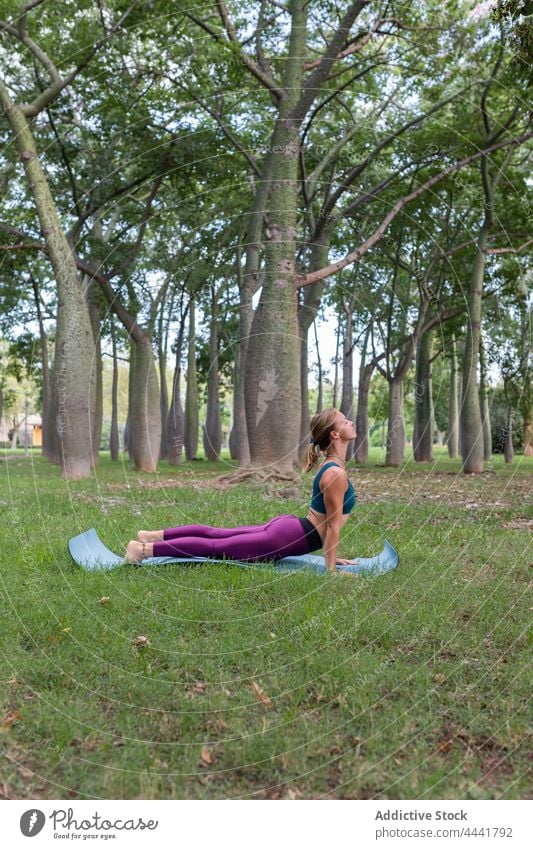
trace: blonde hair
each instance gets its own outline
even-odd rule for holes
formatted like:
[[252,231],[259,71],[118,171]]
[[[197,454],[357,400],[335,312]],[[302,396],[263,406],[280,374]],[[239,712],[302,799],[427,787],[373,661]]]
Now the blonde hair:
[[319,458],[321,453],[325,453],[330,445],[330,435],[335,427],[335,420],[338,412],[336,408],[327,408],[315,414],[312,418],[310,424],[310,428],[312,443],[307,447],[304,462],[304,472],[308,472],[315,464]]

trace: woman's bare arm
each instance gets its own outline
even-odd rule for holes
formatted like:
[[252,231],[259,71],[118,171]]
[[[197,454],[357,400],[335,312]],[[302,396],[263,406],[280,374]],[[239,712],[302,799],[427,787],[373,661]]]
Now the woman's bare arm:
[[326,512],[326,530],[324,546],[324,554],[327,568],[329,572],[335,572],[337,563],[336,555],[342,524],[344,494],[346,489],[347,474],[341,468],[330,468],[322,477],[320,484],[324,484],[322,490]]

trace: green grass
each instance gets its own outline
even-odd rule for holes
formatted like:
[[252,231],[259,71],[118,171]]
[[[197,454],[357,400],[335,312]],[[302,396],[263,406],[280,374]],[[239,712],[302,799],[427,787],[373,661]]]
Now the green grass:
[[[358,494],[358,505],[343,533],[340,556],[376,554],[386,536],[401,551],[398,571],[378,578],[326,577],[226,566],[123,567],[110,573],[88,574],[73,566],[66,551],[66,539],[94,525],[110,548],[120,551],[139,529],[194,522],[224,525],[260,523],[280,513],[305,514],[312,478],[302,478],[300,498],[290,499],[250,483],[223,491],[210,487],[210,478],[228,469],[228,462],[185,464],[177,470],[162,462],[158,476],[134,473],[127,463],[112,464],[105,456],[91,480],[69,483],[37,455],[8,454],[0,462],[0,495],[3,522],[0,627],[2,657],[0,790],[8,798],[506,798],[522,798],[528,794],[527,755],[528,574],[531,546],[525,523],[533,462],[518,456],[510,466],[495,457],[484,477],[467,477],[440,451],[435,463],[388,469],[375,465],[383,455],[375,448],[369,467],[349,470]],[[150,646],[137,649],[131,642],[144,634]],[[264,701],[253,691],[254,682],[264,690]]]

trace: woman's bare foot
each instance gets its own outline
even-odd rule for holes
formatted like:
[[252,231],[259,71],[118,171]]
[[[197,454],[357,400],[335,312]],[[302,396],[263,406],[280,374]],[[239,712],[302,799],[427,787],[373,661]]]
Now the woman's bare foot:
[[154,531],[150,531],[140,530],[137,535],[137,540],[141,542],[150,543],[157,541],[162,541],[164,538],[164,534],[163,530]]
[[153,555],[153,545],[133,540],[128,543],[125,556],[124,562],[129,563],[139,563],[144,559]]

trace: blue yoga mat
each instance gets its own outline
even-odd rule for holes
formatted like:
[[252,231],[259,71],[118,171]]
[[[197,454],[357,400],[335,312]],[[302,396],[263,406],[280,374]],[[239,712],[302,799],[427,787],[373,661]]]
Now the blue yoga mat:
[[[247,568],[273,568],[278,571],[291,572],[308,569],[317,574],[328,573],[324,557],[312,554],[288,557],[272,562],[248,562],[197,557],[193,558],[173,557],[157,557],[147,558],[140,563],[138,567],[177,563],[193,563],[197,562],[220,563],[228,562]],[[98,536],[97,531],[93,528],[69,540],[68,546],[70,554],[76,564],[89,571],[97,571],[110,570],[123,565],[123,557],[115,554],[102,543]],[[399,563],[399,554],[389,542],[385,541],[384,550],[374,557],[366,558],[353,558],[357,562],[351,565],[337,566],[339,570],[346,571],[356,574],[368,574],[379,575],[395,569]]]

